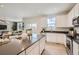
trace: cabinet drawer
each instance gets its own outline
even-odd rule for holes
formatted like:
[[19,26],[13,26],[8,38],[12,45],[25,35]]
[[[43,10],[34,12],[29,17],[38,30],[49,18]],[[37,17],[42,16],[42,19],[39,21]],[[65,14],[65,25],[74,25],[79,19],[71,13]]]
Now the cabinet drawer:
[[40,40],[40,55],[45,47],[45,38],[44,38]]

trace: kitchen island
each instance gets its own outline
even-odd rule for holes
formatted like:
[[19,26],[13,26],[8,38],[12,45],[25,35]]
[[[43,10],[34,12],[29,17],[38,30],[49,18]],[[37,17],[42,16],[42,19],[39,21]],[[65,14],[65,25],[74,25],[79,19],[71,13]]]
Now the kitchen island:
[[[41,40],[43,40],[44,42],[45,43],[45,35],[42,35],[42,34],[38,35],[36,37],[32,37],[32,39],[31,40],[27,40],[27,39],[23,40],[22,39],[19,40],[19,39],[10,39],[10,42],[7,43],[8,44],[2,45],[0,46],[0,55],[28,55],[28,54],[41,54],[44,48],[44,46],[43,46],[42,50],[40,48],[41,48]],[[38,50],[36,52],[38,52],[38,53],[34,53],[32,51],[34,51],[34,48],[38,46]],[[2,42],[1,42],[2,43]],[[45,45],[45,44],[44,45]]]

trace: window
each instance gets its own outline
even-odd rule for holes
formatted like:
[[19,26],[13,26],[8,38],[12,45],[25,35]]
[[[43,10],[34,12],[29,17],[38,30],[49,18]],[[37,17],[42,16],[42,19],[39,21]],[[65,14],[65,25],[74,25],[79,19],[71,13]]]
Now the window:
[[23,30],[23,23],[22,22],[18,22],[17,24],[17,28],[18,32],[19,30]]
[[37,29],[37,24],[31,24],[32,32],[35,33],[36,33]]
[[56,22],[55,17],[49,17],[47,21],[48,23],[48,27],[55,28]]
[[26,29],[32,29],[32,32],[35,33],[36,33],[37,29],[37,24],[35,23],[30,23],[32,24],[27,24],[26,27]]
[[32,33],[32,42],[35,42],[37,39],[37,34],[36,33]]

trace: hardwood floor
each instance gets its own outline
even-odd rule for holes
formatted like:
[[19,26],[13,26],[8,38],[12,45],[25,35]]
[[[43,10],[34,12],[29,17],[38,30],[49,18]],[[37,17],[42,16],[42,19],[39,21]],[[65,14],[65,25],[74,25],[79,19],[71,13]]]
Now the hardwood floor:
[[64,45],[63,44],[59,44],[46,42],[45,51],[44,50],[43,55],[67,55],[67,53]]

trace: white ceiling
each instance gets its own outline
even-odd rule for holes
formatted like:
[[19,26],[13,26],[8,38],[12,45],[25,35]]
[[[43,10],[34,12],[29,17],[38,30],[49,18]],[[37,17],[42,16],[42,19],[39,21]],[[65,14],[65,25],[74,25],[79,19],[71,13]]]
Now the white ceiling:
[[4,3],[2,4],[1,2],[0,7],[0,17],[30,17],[42,15],[47,15],[54,14],[63,13],[68,11],[76,4],[74,3]]

